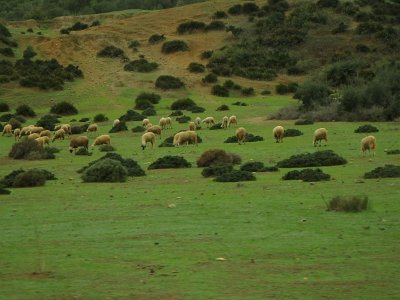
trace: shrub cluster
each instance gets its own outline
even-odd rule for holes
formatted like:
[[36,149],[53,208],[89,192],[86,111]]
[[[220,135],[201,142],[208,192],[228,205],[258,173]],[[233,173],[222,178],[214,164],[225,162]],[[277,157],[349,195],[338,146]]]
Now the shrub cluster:
[[327,210],[328,211],[332,211],[353,212],[359,212],[368,208],[368,197],[366,196],[337,196],[333,198],[327,203],[326,202]]
[[128,173],[127,169],[122,165],[120,161],[108,158],[105,158],[95,163],[86,169],[83,173],[81,177],[84,182],[122,182],[126,181]]
[[387,153],[385,154],[392,155],[400,154],[400,149],[396,149],[394,150],[388,150],[384,151]]
[[224,104],[220,106],[215,110],[218,111],[228,111],[229,110],[229,106]]
[[232,105],[241,106],[248,106],[248,104],[244,102],[238,101],[233,103],[232,104]]
[[241,92],[243,96],[253,96],[255,95],[255,91],[254,88],[250,87],[246,88],[242,88]]
[[212,88],[211,93],[216,96],[223,97],[229,97],[229,90],[223,86],[219,85],[214,85]]
[[208,74],[204,77],[202,78],[202,82],[207,83],[216,83],[218,80],[218,78],[216,74],[212,73],[211,73],[209,74]]
[[294,93],[297,91],[298,85],[297,83],[291,83],[285,84],[279,83],[275,88],[276,93],[282,95],[289,93]]
[[204,59],[208,59],[212,57],[213,53],[213,51],[211,50],[206,50],[205,52],[204,50],[201,54],[201,58]]
[[21,104],[23,105],[19,105],[16,109],[16,114],[19,115],[26,117],[35,117],[36,115],[36,114],[33,109],[29,106],[25,104]]
[[7,187],[7,188],[14,187],[26,187],[43,186],[46,180],[55,180],[57,179],[54,174],[49,171],[42,169],[30,169],[26,171],[22,169],[17,169],[6,175],[4,178],[0,180],[0,186]]
[[375,178],[391,178],[400,177],[400,166],[392,165],[389,164],[382,167],[378,167],[371,171],[364,174],[364,178],[370,179]]
[[[182,98],[184,99],[179,99],[173,102],[170,107],[171,110],[188,110],[193,107],[198,105],[192,99],[188,98]],[[183,114],[179,114],[177,115],[181,115]]]
[[205,66],[199,63],[193,62],[189,64],[188,68],[189,72],[194,73],[201,73],[205,72]]
[[224,150],[220,149],[210,149],[206,151],[197,159],[197,166],[200,167],[207,167],[212,165],[221,164],[239,164],[241,163],[241,159],[239,155],[231,153],[229,153]]
[[109,132],[110,133],[114,133],[123,131],[127,131],[128,129],[125,121],[120,119],[120,123],[119,123],[115,126],[110,129]]
[[233,182],[248,181],[252,181],[256,180],[255,176],[250,172],[246,171],[236,170],[232,170],[231,172],[225,173],[218,176],[214,179],[214,181],[219,182]]
[[[250,134],[252,133],[247,133],[246,137],[244,141],[247,142],[256,142],[265,140],[263,138],[263,137],[256,135]],[[225,143],[237,143],[238,141],[236,136],[230,136],[232,137],[228,137],[224,142]]]
[[159,35],[160,34],[155,34],[151,36],[150,37],[148,40],[149,44],[156,44],[160,42],[165,40],[167,38],[163,35],[165,34]]
[[302,154],[294,155],[287,159],[281,161],[276,164],[280,168],[306,167],[328,166],[341,165],[348,163],[347,161],[335,153],[331,150],[326,150],[324,151],[319,151],[312,153],[306,153]]
[[124,66],[124,70],[127,71],[139,72],[144,73],[150,72],[155,70],[158,68],[159,64],[154,62],[150,62],[143,58],[139,58],[141,59],[134,60],[128,63]]
[[177,116],[182,116],[183,114],[184,113],[180,110],[176,110],[169,115],[170,117]]
[[360,126],[353,132],[358,133],[366,133],[379,132],[379,129],[374,126],[370,125],[371,124],[368,124]]
[[285,129],[284,133],[284,137],[291,137],[300,136],[304,134],[304,133],[299,130],[295,129]]
[[117,47],[113,46],[107,46],[98,52],[97,55],[99,57],[118,58],[124,58],[125,56],[124,51],[121,49]]
[[168,155],[158,159],[154,162],[150,164],[148,168],[149,170],[154,169],[158,169],[177,168],[189,168],[191,167],[191,163],[190,163],[180,156],[174,156]]
[[314,124],[314,121],[313,121],[309,119],[302,119],[295,121],[294,125],[310,125]]
[[167,75],[162,75],[158,77],[155,84],[156,87],[164,90],[173,89],[177,89],[181,88],[185,86],[184,82],[183,82],[178,78],[173,76]]
[[146,130],[143,126],[135,126],[137,127],[134,127],[130,130],[134,133],[143,132]]
[[[90,27],[89,26],[89,25],[85,23],[80,22],[78,21],[70,27],[66,28],[62,28],[60,31],[61,34],[69,34],[71,30],[72,31],[79,31],[84,30]],[[93,26],[97,26],[100,24],[98,23],[93,22],[92,25]],[[98,20],[97,22],[99,22]],[[93,25],[94,24],[96,25]]]
[[207,177],[212,177],[219,176],[226,173],[233,171],[233,166],[230,164],[216,164],[204,168],[202,171],[202,176]]
[[142,121],[145,117],[141,114],[133,110],[128,110],[125,114],[119,117],[120,122],[121,121],[126,121],[124,122],[131,121]]
[[330,175],[322,172],[322,170],[317,168],[318,169],[304,169],[300,171],[296,170],[291,171],[286,174],[281,178],[284,180],[301,180],[306,182],[325,181],[330,179]]
[[147,117],[151,116],[155,116],[157,113],[154,108],[149,107],[145,109],[144,109],[142,113],[143,116]]
[[215,124],[210,127],[209,126],[209,130],[221,130],[223,129],[222,124],[223,123],[217,123]]
[[240,170],[244,171],[255,172],[275,172],[279,170],[278,167],[274,166],[264,166],[264,163],[256,161],[252,162],[248,162],[242,165],[241,164]]
[[163,44],[162,49],[161,48],[162,53],[167,54],[184,51],[189,51],[189,48],[185,41],[179,40],[174,40],[172,41],[168,41]]
[[35,140],[27,139],[26,139],[14,144],[11,149],[8,155],[10,157],[16,159],[38,160],[39,159],[54,159],[55,157],[54,153],[51,152],[51,149],[46,148],[42,148]]
[[74,105],[68,102],[64,101],[61,102],[56,104],[51,107],[50,112],[50,113],[60,115],[71,115],[78,114],[78,111]]
[[6,112],[10,110],[9,106],[8,104],[4,102],[0,102],[0,112]]
[[143,92],[136,97],[135,102],[135,109],[139,109],[143,110],[149,108],[153,108],[154,106],[152,105],[157,104],[158,104],[161,99],[161,96],[157,94],[153,93]]
[[190,118],[192,117],[188,116],[182,115],[184,116],[176,117],[176,120],[177,122],[182,124],[183,123],[187,123],[192,119]]
[[108,121],[108,117],[106,117],[106,115],[102,113],[98,113],[100,114],[96,114],[93,118],[93,122],[103,122]]
[[214,12],[214,13],[212,17],[214,19],[219,19],[228,18],[228,16],[225,11],[218,11]]
[[195,31],[202,31],[205,29],[206,25],[204,22],[194,21],[188,21],[184,23],[181,23],[177,28],[177,33],[182,34],[187,33],[191,33]]

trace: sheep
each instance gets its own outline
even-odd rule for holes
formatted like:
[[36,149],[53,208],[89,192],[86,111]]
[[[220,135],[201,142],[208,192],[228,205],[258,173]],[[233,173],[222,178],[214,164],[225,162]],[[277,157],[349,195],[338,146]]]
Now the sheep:
[[319,146],[321,146],[321,141],[324,140],[325,140],[325,147],[328,141],[327,134],[327,130],[324,128],[320,128],[316,130],[315,129],[313,141],[313,145],[316,146],[319,141]]
[[237,139],[239,144],[245,143],[245,141],[247,133],[246,129],[242,127],[241,127],[237,129],[235,133]]
[[172,129],[172,119],[169,117],[167,117],[166,120],[166,128],[168,128]]
[[152,150],[155,142],[155,134],[152,132],[147,132],[143,134],[141,140],[141,146],[143,151],[146,147],[147,143],[151,143]]
[[159,136],[161,140],[161,135],[162,129],[161,127],[157,125],[153,125],[153,126],[147,128],[145,132],[152,132],[157,135],[159,135]]
[[150,121],[148,124],[147,122],[147,125],[145,127],[146,129],[151,127],[154,126]]
[[227,126],[229,129],[232,123],[233,124],[237,125],[237,117],[235,115],[232,115],[231,117],[230,115]]
[[28,125],[30,126],[26,126],[21,129],[19,134],[18,138],[19,140],[22,136],[29,135],[30,129],[32,127],[34,127],[34,125]]
[[188,145],[189,143],[190,142],[198,146],[197,141],[198,141],[197,137],[197,133],[194,131],[181,131],[183,132],[179,132],[174,135],[173,144],[175,146],[179,146],[183,144],[184,144]]
[[44,130],[40,132],[40,137],[46,136],[50,139],[52,136],[52,134],[50,130]]
[[195,122],[189,122],[189,130],[191,131],[195,131],[196,130],[196,126]]
[[284,127],[280,126],[276,126],[273,130],[273,135],[276,141],[276,143],[283,142],[284,132]]
[[167,122],[165,118],[163,116],[161,119],[160,117],[159,124],[159,125],[162,129],[166,129]]
[[34,140],[40,137],[39,133],[31,133],[30,135],[29,133],[28,139]]
[[12,125],[10,124],[6,124],[3,129],[2,135],[3,137],[6,133],[8,136],[12,136]]
[[18,128],[17,128],[13,131],[14,137],[15,140],[19,139],[20,134],[21,130]]
[[120,125],[120,120],[119,119],[115,119],[113,122],[113,127],[116,127],[119,123]]
[[92,132],[97,132],[98,128],[98,125],[94,123],[93,124],[89,124],[89,125],[86,131],[89,133]]
[[43,147],[44,147],[46,143],[49,147],[49,143],[50,139],[48,136],[42,136],[35,139],[35,141],[39,143],[38,144],[42,146]]
[[30,134],[36,133],[40,134],[44,129],[43,127],[32,126],[32,128],[31,126],[28,132]]
[[143,118],[142,125],[143,127],[147,127],[147,126],[150,122],[150,120],[146,118],[144,120]]
[[200,117],[196,117],[195,121],[196,127],[200,127],[201,125],[201,118]]
[[63,124],[62,126],[61,124],[61,129],[63,129],[66,135],[67,134],[69,135],[73,134],[71,132],[71,128],[70,124]]
[[70,141],[70,143],[69,150],[71,154],[74,150],[75,154],[78,147],[83,147],[87,150],[88,150],[89,140],[87,136],[80,136],[76,137],[73,137]]
[[64,130],[60,128],[60,129],[57,130],[54,135],[52,141],[53,142],[57,139],[64,140],[65,135],[65,131]]
[[94,146],[106,144],[110,145],[111,143],[111,137],[108,135],[101,135],[97,137],[92,145],[92,147]]
[[221,128],[222,128],[226,129],[228,126],[228,122],[229,118],[226,116],[224,116],[222,120]]
[[[361,141],[361,150],[363,154],[364,157],[365,155],[365,153],[368,149],[368,151],[371,156],[371,150],[374,150],[375,150],[376,146],[376,140],[375,136],[369,135],[371,136],[364,137]],[[375,151],[373,151],[372,155],[374,156],[375,155]]]
[[202,119],[202,123],[208,124],[207,125],[208,128],[210,125],[214,125],[215,123],[215,121],[213,117],[206,117],[203,121]]

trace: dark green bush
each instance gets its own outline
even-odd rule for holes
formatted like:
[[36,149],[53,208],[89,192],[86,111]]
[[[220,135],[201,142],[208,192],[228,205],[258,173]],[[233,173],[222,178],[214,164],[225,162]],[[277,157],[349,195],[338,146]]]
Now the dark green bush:
[[136,97],[135,102],[135,109],[139,109],[143,110],[148,108],[152,108],[154,107],[153,104],[156,104],[160,102],[161,96],[157,94],[153,93],[142,92]]
[[340,22],[337,27],[335,27],[332,31],[333,34],[343,33],[347,31],[348,29],[348,25],[343,22]]
[[388,150],[384,151],[387,153],[385,154],[392,155],[400,154],[400,149],[396,149],[394,150]]
[[202,107],[200,107],[196,105],[194,106],[190,106],[192,107],[187,108],[187,110],[193,113],[203,113],[206,109]]
[[54,154],[50,152],[47,148],[42,148],[36,141],[29,139],[25,139],[15,144],[14,143],[8,155],[10,157],[16,159],[25,159],[29,160],[46,159],[53,159],[55,158]]
[[11,33],[10,32],[5,25],[1,24],[0,25],[0,36],[9,37],[11,37]]
[[[192,99],[188,98],[182,98],[184,99],[179,99],[173,102],[171,105],[170,109],[173,110],[187,110],[192,107],[197,105]],[[177,115],[181,115],[183,114],[179,114]]]
[[7,187],[7,188],[12,187],[15,179],[18,175],[25,172],[23,169],[16,169],[18,170],[14,170],[10,173],[4,176],[5,177],[0,180],[0,186]]
[[250,172],[246,171],[236,170],[232,170],[231,172],[225,173],[215,178],[214,181],[219,182],[233,182],[248,181],[252,181],[256,180],[255,176]]
[[275,88],[275,92],[278,94],[283,95],[288,93],[288,89],[287,85],[283,84],[278,84]]
[[154,162],[150,164],[148,168],[149,170],[154,169],[158,169],[177,168],[189,168],[191,167],[191,163],[187,162],[183,157],[179,156],[174,156],[168,155],[158,159]]
[[51,113],[61,115],[71,115],[78,114],[78,111],[73,104],[70,103],[65,101],[63,101],[59,103],[52,106],[50,110]]
[[241,94],[244,96],[251,96],[255,95],[255,92],[254,88],[250,87],[248,88],[244,88],[241,90]]
[[12,192],[6,189],[2,186],[0,184],[0,195],[7,195],[11,193]]
[[79,147],[81,148],[78,148],[74,154],[80,156],[91,156],[92,154],[93,153],[89,152],[89,150],[83,147]]
[[296,170],[294,170],[289,172],[282,177],[283,180],[301,180],[307,182],[323,181],[328,180],[330,179],[330,175],[328,174],[323,173],[322,170],[318,169],[304,169],[300,171]]
[[17,115],[21,115],[27,117],[35,117],[36,115],[36,114],[33,109],[29,106],[25,104],[21,104],[23,105],[19,105],[16,109],[16,113]]
[[314,124],[314,121],[313,121],[309,119],[302,119],[295,121],[295,123],[293,124],[298,125],[310,125]]
[[146,131],[144,130],[146,129],[142,126],[135,126],[137,127],[133,127],[131,130],[133,133],[142,132]]
[[93,122],[103,122],[108,121],[108,119],[105,114],[101,113],[100,113],[96,115],[95,115],[93,119]]
[[339,0],[318,0],[317,2],[317,6],[324,8],[335,8],[340,4]]
[[195,31],[202,31],[205,29],[206,25],[204,22],[194,21],[188,21],[184,23],[182,23],[180,24],[177,29],[177,33],[182,34],[187,33],[191,33]]
[[224,104],[220,106],[215,110],[218,111],[225,111],[229,110],[229,106]]
[[379,129],[374,126],[371,125],[371,124],[368,124],[360,126],[353,132],[358,133],[366,133],[379,132]]
[[79,122],[88,122],[90,119],[86,117],[84,117],[80,119]]
[[77,22],[69,28],[68,29],[72,31],[79,31],[87,29],[89,26],[90,25],[77,21],[79,22]]
[[7,103],[1,102],[0,103],[0,112],[6,112],[10,110],[9,105]]
[[8,121],[14,117],[14,115],[10,113],[7,113],[0,116],[0,122],[10,122]]
[[210,149],[206,151],[197,159],[197,166],[200,167],[208,167],[212,165],[225,164],[239,164],[241,163],[241,159],[238,155],[231,153],[229,153],[224,150],[220,149]]
[[232,105],[241,106],[247,106],[249,105],[243,102],[238,101],[233,103],[232,104]]
[[32,169],[19,174],[15,177],[15,178],[13,182],[13,187],[29,187],[42,186],[44,185],[46,180],[46,176],[44,173],[37,169]]
[[188,123],[191,119],[191,117],[183,115],[184,116],[177,117],[176,120],[178,123]]
[[64,28],[60,29],[60,34],[65,34],[66,35],[70,34],[70,32],[67,28]]
[[99,20],[95,20],[91,23],[90,27],[100,26],[101,24]]
[[120,123],[119,123],[115,126],[110,129],[109,132],[110,133],[114,133],[123,131],[127,131],[128,129],[125,121],[121,121],[121,120],[120,118]]
[[207,51],[203,51],[201,55],[201,58],[204,59],[208,59],[212,57],[213,53],[213,51],[211,50],[205,50]]
[[168,75],[162,75],[158,77],[155,84],[156,87],[164,90],[173,89],[178,89],[184,87],[185,85],[179,78]]
[[17,119],[18,116],[15,116],[15,117],[8,120],[8,123],[11,124],[11,125],[13,129],[17,128],[21,128],[22,126],[21,122],[18,120]]
[[284,137],[291,137],[300,136],[304,134],[304,133],[299,130],[295,129],[285,129],[284,133]]
[[209,24],[205,26],[207,27],[203,28],[207,31],[220,30],[224,30],[225,28],[225,23],[221,21],[213,21]]
[[172,41],[168,41],[163,44],[162,49],[161,48],[162,53],[167,54],[184,51],[189,51],[189,47],[188,46],[184,41],[180,40],[174,40]]
[[150,45],[151,44],[156,44],[160,42],[165,40],[166,39],[164,35],[165,34],[159,35],[160,34],[155,34],[151,36],[148,41]]
[[213,14],[212,18],[215,19],[217,19],[228,18],[228,14],[227,16],[226,12],[222,11],[217,11]]
[[130,48],[135,48],[140,47],[140,42],[137,40],[133,40],[132,42],[131,40],[128,46]]
[[131,61],[124,66],[124,70],[127,71],[131,71],[144,73],[153,71],[157,69],[159,65],[159,64],[154,62],[150,62],[143,58],[139,58],[141,59]]
[[364,174],[364,178],[370,179],[373,178],[391,178],[400,177],[400,166],[392,165],[387,164],[383,167],[378,167],[371,171]]
[[319,151],[312,153],[306,153],[302,154],[294,155],[287,159],[281,161],[276,164],[280,168],[308,167],[328,166],[341,165],[348,163],[347,161],[335,153],[331,150],[326,150],[324,151]]
[[84,182],[125,182],[127,178],[128,172],[126,168],[122,165],[120,161],[108,158],[106,158],[99,161],[87,168],[84,172],[81,177]]
[[218,80],[218,76],[213,73],[211,73],[207,75],[201,80],[205,83],[216,83]]
[[337,196],[333,198],[327,203],[326,202],[327,210],[328,211],[333,211],[354,212],[359,212],[368,208],[368,197],[366,196]]
[[169,115],[170,117],[177,116],[182,116],[183,114],[183,112],[181,110],[177,110],[173,112]]
[[123,58],[125,55],[123,50],[117,47],[113,46],[107,46],[98,52],[97,55],[99,57],[118,58]]
[[259,8],[255,3],[251,2],[246,2],[242,4],[242,13],[245,14],[249,14],[257,12],[259,9]]
[[81,134],[85,132],[87,128],[86,129],[80,125],[72,125],[71,128],[71,134]]
[[54,130],[55,125],[61,121],[58,120],[58,116],[56,115],[54,115],[48,114],[43,116],[37,121],[36,126],[44,127],[42,128],[49,130]]
[[220,85],[214,85],[212,88],[211,93],[216,96],[223,97],[229,97],[229,90],[224,87]]
[[219,130],[223,129],[222,124],[223,123],[218,123],[216,124],[215,124],[210,127],[209,126],[209,130]]
[[154,108],[153,104],[147,99],[143,99],[145,98],[141,99],[136,99],[135,102],[135,109],[144,110],[150,108]]
[[133,110],[128,110],[125,114],[119,117],[120,122],[121,121],[126,121],[124,122],[131,121],[142,121],[145,117],[141,114]]
[[[254,135],[250,133],[249,133],[246,135],[245,142],[256,142],[265,140],[263,138],[263,137],[256,135]],[[236,136],[232,136],[228,138],[223,142],[226,143],[237,143],[238,141]]]
[[238,4],[237,4],[233,6],[228,9],[228,13],[232,15],[238,15],[242,13],[242,5]]
[[219,176],[225,173],[229,173],[229,172],[233,171],[233,166],[230,164],[215,164],[217,165],[212,165],[204,168],[202,171],[202,176],[207,177],[212,177]]
[[109,152],[116,151],[116,148],[111,145],[100,145],[99,147],[99,151],[102,152]]
[[327,84],[323,82],[313,81],[309,80],[300,85],[293,98],[297,99],[302,102],[302,109],[309,110],[315,107],[320,106],[326,105],[330,102],[329,95],[331,94],[331,90]]
[[7,57],[13,57],[15,56],[14,52],[12,48],[7,47],[5,48],[0,48],[0,54],[1,54]]
[[264,167],[264,163],[256,161],[252,161],[254,162],[248,162],[242,165],[241,165],[240,169],[241,171],[256,172],[261,172]]
[[358,25],[356,29],[356,33],[362,35],[368,35],[376,33],[382,30],[383,30],[383,26],[380,23],[376,22],[366,22],[358,24]]
[[201,73],[205,72],[205,66],[199,63],[193,62],[189,64],[188,69],[190,72],[195,73]]
[[149,107],[147,108],[144,110],[143,109],[142,115],[146,117],[153,116],[155,116],[157,113],[154,108]]

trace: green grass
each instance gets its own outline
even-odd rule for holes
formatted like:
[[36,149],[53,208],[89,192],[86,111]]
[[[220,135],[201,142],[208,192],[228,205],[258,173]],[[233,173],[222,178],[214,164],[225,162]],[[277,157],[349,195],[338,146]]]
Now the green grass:
[[[241,99],[209,97],[206,103],[200,95],[191,95],[194,101],[208,110],[201,117],[212,115],[219,121],[225,114],[238,116],[238,126],[243,126],[250,132],[264,137],[265,141],[240,145],[222,143],[226,138],[234,134],[235,128],[211,131],[204,128],[198,132],[204,142],[195,147],[140,149],[140,133],[123,132],[112,135],[112,144],[123,157],[135,159],[144,169],[158,158],[167,155],[181,155],[195,166],[196,159],[208,148],[221,148],[241,155],[243,163],[252,159],[269,165],[295,154],[322,149],[331,149],[349,161],[348,165],[320,168],[326,173],[331,174],[334,180],[314,184],[280,180],[283,175],[292,168],[273,173],[256,173],[256,182],[234,183],[218,183],[202,176],[200,168],[146,171],[146,177],[129,178],[127,182],[114,184],[83,183],[76,171],[87,163],[104,155],[95,148],[92,156],[74,156],[68,152],[68,140],[52,143],[61,150],[53,161],[15,161],[6,157],[14,138],[0,137],[0,177],[18,168],[44,168],[54,173],[59,180],[46,182],[44,187],[13,189],[9,196],[0,196],[0,226],[2,233],[0,244],[0,294],[6,299],[98,299],[107,296],[114,299],[291,299],[295,298],[310,299],[328,298],[365,299],[392,299],[398,297],[399,273],[398,255],[400,182],[396,179],[360,180],[365,172],[388,163],[399,164],[395,157],[386,155],[383,150],[397,147],[392,133],[399,129],[399,123],[376,123],[381,132],[376,133],[378,148],[374,157],[362,157],[359,147],[361,136],[353,131],[362,123],[320,123],[302,126],[303,136],[285,139],[281,145],[274,142],[271,129],[278,123],[289,129],[295,121],[266,121],[265,117],[272,111],[295,102],[287,97],[256,97],[245,99],[249,106],[237,107],[229,104]],[[336,195],[367,195],[371,203],[371,209],[358,214],[327,212],[325,202]],[[132,107],[134,98],[129,91],[122,91],[122,95],[114,99],[106,114],[111,120],[100,124],[99,134],[108,132],[113,119]],[[88,95],[83,95],[76,108],[83,112],[76,116],[62,118],[68,122],[71,118],[92,117],[98,112],[104,112],[109,99],[102,96],[91,102]],[[312,132],[319,127],[327,127],[329,134],[328,147],[312,147]],[[173,101],[173,97],[164,97],[156,107],[158,115],[149,119],[157,124],[159,117],[171,113],[166,107]],[[169,135],[188,126],[174,122],[173,129],[166,130],[158,144]],[[227,112],[215,112],[216,108],[225,102],[232,109]],[[137,126],[141,122],[128,122],[128,129]],[[35,110],[45,113],[44,105]],[[193,119],[199,114],[187,113]],[[227,260],[218,261],[221,256]]]

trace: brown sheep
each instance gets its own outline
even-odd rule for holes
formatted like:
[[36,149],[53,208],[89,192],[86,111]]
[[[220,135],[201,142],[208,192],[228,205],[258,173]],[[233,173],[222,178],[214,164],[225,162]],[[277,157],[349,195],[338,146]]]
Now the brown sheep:
[[195,122],[189,122],[189,130],[191,131],[195,131],[196,130],[196,126]]
[[28,125],[30,126],[26,126],[21,129],[19,135],[18,139],[20,139],[22,136],[29,135],[30,129],[31,128],[35,126],[33,125]]
[[87,129],[88,134],[89,133],[93,132],[97,132],[98,128],[98,125],[94,123],[93,124],[89,124],[89,125]]
[[50,130],[44,130],[40,132],[40,137],[46,136],[50,139],[52,136],[52,134]]
[[175,146],[179,146],[183,144],[189,145],[189,142],[198,146],[197,141],[198,143],[197,133],[194,131],[181,131],[183,132],[179,132],[174,135],[173,144]]
[[373,150],[372,154],[373,156],[375,155],[375,151],[374,151],[376,147],[376,140],[375,136],[371,136],[373,135],[365,137],[361,140],[361,150],[363,154],[364,157],[367,150],[371,156],[371,150]]
[[246,135],[247,137],[247,132],[245,128],[241,127],[237,129],[235,134],[239,144],[245,143]]
[[40,137],[39,133],[31,133],[28,137],[28,139],[34,140]]
[[57,139],[64,140],[65,135],[65,131],[62,129],[58,129],[55,133],[53,137],[52,142],[53,142]]
[[3,129],[2,135],[3,137],[6,133],[8,136],[12,136],[12,125],[10,124],[6,124]]
[[273,130],[273,135],[276,140],[276,143],[283,142],[284,132],[284,127],[280,126],[276,126]]
[[319,146],[321,146],[321,141],[324,140],[325,140],[325,147],[328,141],[327,132],[328,131],[324,128],[320,128],[316,130],[315,129],[313,141],[313,145],[316,146],[319,141]]
[[228,128],[233,124],[237,125],[237,117],[234,115],[232,115],[231,117],[230,115],[227,126]]
[[106,145],[110,145],[111,143],[111,137],[108,135],[101,135],[97,137],[92,145],[92,147],[94,146],[106,144]]
[[160,137],[161,140],[161,135],[162,129],[161,127],[157,125],[155,125],[148,127],[146,130],[146,132],[152,132]]
[[120,124],[120,120],[119,119],[115,119],[113,122],[113,127],[115,127]]
[[143,151],[146,147],[147,143],[151,143],[151,148],[153,149],[155,142],[155,134],[152,132],[147,132],[143,134],[141,140],[141,146]]
[[87,136],[80,136],[76,137],[73,137],[70,141],[70,143],[69,150],[71,154],[74,150],[75,154],[78,147],[83,147],[87,150],[88,150],[89,140]]

